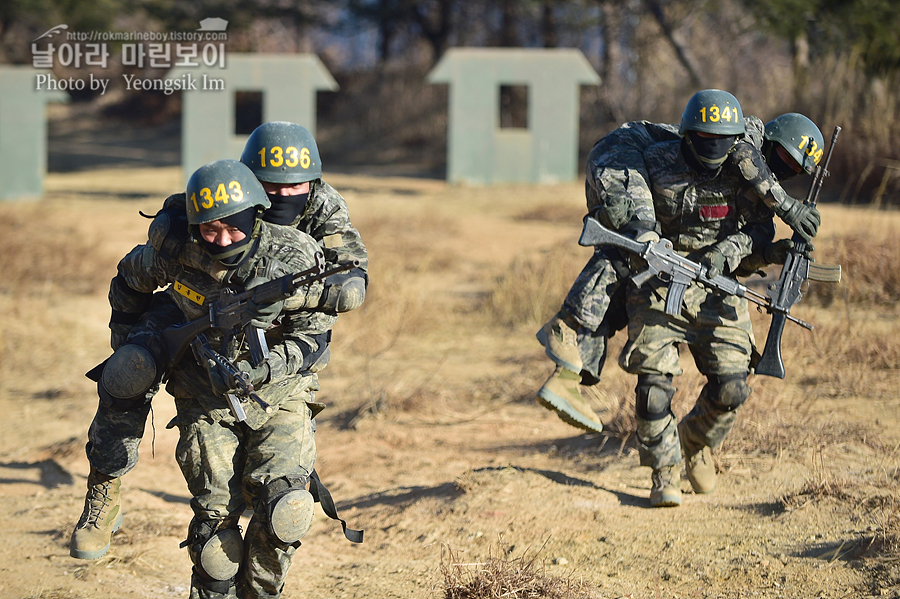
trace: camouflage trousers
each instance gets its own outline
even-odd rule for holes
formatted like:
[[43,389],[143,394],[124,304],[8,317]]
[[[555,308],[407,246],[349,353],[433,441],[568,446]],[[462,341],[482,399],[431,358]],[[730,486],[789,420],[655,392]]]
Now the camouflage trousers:
[[[269,513],[266,501],[268,484],[281,480],[306,481],[312,472],[316,458],[316,450],[311,412],[304,398],[292,398],[282,404],[272,417],[256,431],[242,423],[213,421],[194,399],[176,398],[177,416],[176,421],[180,436],[176,451],[176,458],[192,496],[191,505],[196,521],[220,521],[230,518],[237,519],[248,506],[254,511],[244,536],[242,558],[236,580],[236,595],[243,598],[276,598],[280,596],[294,554],[300,543],[286,544],[276,538],[269,525]],[[207,596],[203,590],[192,586],[191,599]]]
[[[652,280],[640,288],[630,287],[627,294],[628,324],[628,340],[619,357],[621,367],[627,372],[640,375],[675,376],[682,374],[678,347],[686,344],[699,371],[712,382],[723,376],[747,374],[752,363],[758,358],[746,299],[724,295],[695,284],[687,289],[680,315],[674,316],[665,314],[666,284]],[[695,447],[717,447],[730,431],[736,418],[735,410],[720,409],[706,392],[708,385],[679,427],[671,408],[671,398],[675,387],[668,388],[669,402],[665,409],[656,409],[657,415],[667,411],[663,417],[647,418],[638,413],[637,435],[642,464],[654,469],[682,462],[682,443]]]
[[112,410],[101,401],[88,430],[88,441],[86,445],[86,453],[90,464],[96,470],[111,477],[121,477],[135,467],[139,458],[139,446],[143,436],[146,422],[151,406],[149,402],[137,408],[125,412]]
[[594,384],[598,382],[607,357],[607,346],[609,337],[625,325],[624,286],[621,278],[613,263],[613,255],[598,247],[581,271],[566,296],[562,308],[578,322],[577,343],[583,366],[583,384]]
[[[86,451],[89,462],[96,470],[109,476],[121,477],[137,464],[139,457],[138,449],[144,433],[146,421],[151,408],[151,401],[161,387],[157,384],[150,388],[145,395],[147,402],[127,411],[115,411],[101,401],[89,428]],[[157,292],[149,309],[131,329],[127,336],[126,343],[135,343],[146,347],[161,360],[165,353],[159,333],[167,327],[180,323],[184,318],[181,311],[165,292]]]

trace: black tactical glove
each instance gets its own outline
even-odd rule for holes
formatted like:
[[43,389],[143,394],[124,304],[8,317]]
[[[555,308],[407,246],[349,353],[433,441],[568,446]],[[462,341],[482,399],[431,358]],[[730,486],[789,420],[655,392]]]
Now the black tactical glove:
[[[214,360],[208,360],[206,366],[211,385],[214,391],[218,395],[223,395],[236,389],[237,385],[230,381],[228,376],[222,373]],[[267,381],[269,374],[269,367],[267,363],[263,363],[258,367],[253,367],[248,360],[240,360],[235,365],[240,371],[248,374],[250,383],[255,387]]]
[[817,209],[813,206],[809,206],[789,196],[781,205],[775,208],[775,213],[788,225],[807,242],[816,236],[818,228],[821,222],[821,216]]
[[[253,326],[264,330],[270,327],[281,312],[284,306],[284,301],[279,301],[269,304],[255,304],[252,300],[248,300],[247,305],[247,312],[251,318],[250,322]],[[250,280],[244,287],[249,290],[261,284],[267,282],[265,278],[257,277]]]
[[[768,264],[784,264],[787,258],[787,255],[790,250],[795,249],[795,243],[790,239],[783,239],[769,243],[765,248],[763,254],[764,261]],[[801,248],[800,253],[809,260],[810,254],[814,248],[810,243],[800,244]]]
[[717,249],[710,249],[700,257],[700,262],[707,267],[707,277],[714,278],[726,272],[727,268],[727,261],[725,256]]

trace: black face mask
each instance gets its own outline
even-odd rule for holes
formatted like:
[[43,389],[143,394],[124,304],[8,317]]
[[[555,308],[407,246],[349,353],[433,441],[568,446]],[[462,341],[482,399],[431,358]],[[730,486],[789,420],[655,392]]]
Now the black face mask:
[[253,239],[257,216],[257,212],[254,207],[220,219],[222,222],[236,228],[246,235],[243,239],[224,247],[212,242],[207,241],[198,235],[199,243],[214,259],[227,266],[233,266],[239,263],[247,254],[251,248],[250,243]]
[[769,142],[765,142],[768,147],[763,149],[765,149],[764,154],[768,165],[773,174],[780,182],[791,178],[799,174],[784,161],[776,150],[775,144]]
[[270,193],[266,193],[271,203],[271,207],[264,212],[263,219],[267,222],[282,225],[290,225],[299,216],[304,212],[308,200],[309,192],[300,195],[286,196]]
[[716,170],[723,164],[729,152],[736,141],[736,136],[714,137],[703,137],[694,131],[688,131],[685,137],[687,145],[693,155],[703,168],[710,170]]

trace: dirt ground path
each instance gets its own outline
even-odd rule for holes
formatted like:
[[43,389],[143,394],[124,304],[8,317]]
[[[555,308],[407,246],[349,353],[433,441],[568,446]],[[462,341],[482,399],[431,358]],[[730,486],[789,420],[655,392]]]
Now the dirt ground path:
[[[415,325],[465,308],[486,292],[486,272],[500,272],[521,254],[553,248],[577,235],[581,185],[558,186],[528,198],[519,187],[503,191],[453,190],[436,181],[347,177],[331,182],[343,191],[372,255],[374,273],[387,280],[393,268],[404,271],[420,292],[421,305],[409,297],[397,320],[407,324],[366,345],[366,319],[387,318],[389,293],[373,275],[371,312],[341,316],[331,364],[322,377],[322,398],[330,406],[318,419],[318,471],[350,527],[366,530],[363,545],[347,543],[338,524],[319,514],[290,571],[284,598],[349,598],[444,597],[443,566],[463,562],[475,570],[488,559],[535,559],[544,575],[585,580],[601,598],[822,598],[900,597],[897,554],[874,552],[896,518],[900,395],[842,396],[805,403],[799,373],[785,381],[756,381],[750,408],[738,423],[744,432],[782,424],[791,437],[778,452],[757,452],[726,444],[717,457],[721,473],[715,494],[698,497],[683,479],[684,506],[674,509],[648,509],[649,471],[640,467],[632,441],[617,434],[582,434],[533,402],[532,395],[551,369],[534,337],[533,323],[505,329],[463,328],[457,317],[446,327]],[[0,298],[0,504],[4,516],[0,561],[0,597],[31,599],[187,597],[190,568],[187,552],[178,548],[191,516],[186,489],[172,457],[178,434],[165,427],[175,412],[170,398],[162,393],[154,403],[153,427],[148,426],[138,467],[124,479],[125,522],[106,557],[89,563],[68,557],[69,534],[81,510],[88,467],[82,450],[97,397],[83,373],[106,355],[108,307],[102,285],[90,293],[69,293],[48,282],[45,291],[4,288]],[[95,248],[111,278],[116,260],[145,233],[136,210],[151,211],[178,177],[167,169],[134,177],[146,195],[95,199],[75,192],[98,182],[73,173],[51,183],[47,202],[54,234],[87,214],[107,244]],[[613,415],[634,383],[612,364],[604,392],[593,399],[605,415]],[[522,214],[556,201],[576,220],[567,224],[522,218]],[[386,265],[385,259],[418,253],[422,260]],[[897,370],[888,370],[880,383],[897,389]],[[689,370],[682,378],[687,392],[697,383]]]

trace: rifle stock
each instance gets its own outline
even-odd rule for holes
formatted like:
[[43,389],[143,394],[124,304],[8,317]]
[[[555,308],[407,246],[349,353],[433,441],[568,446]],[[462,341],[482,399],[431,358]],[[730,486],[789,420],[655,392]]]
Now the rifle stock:
[[786,373],[783,361],[781,346],[781,341],[786,320],[785,314],[777,312],[773,312],[772,319],[762,355],[759,360],[754,371],[758,374],[784,379]]

